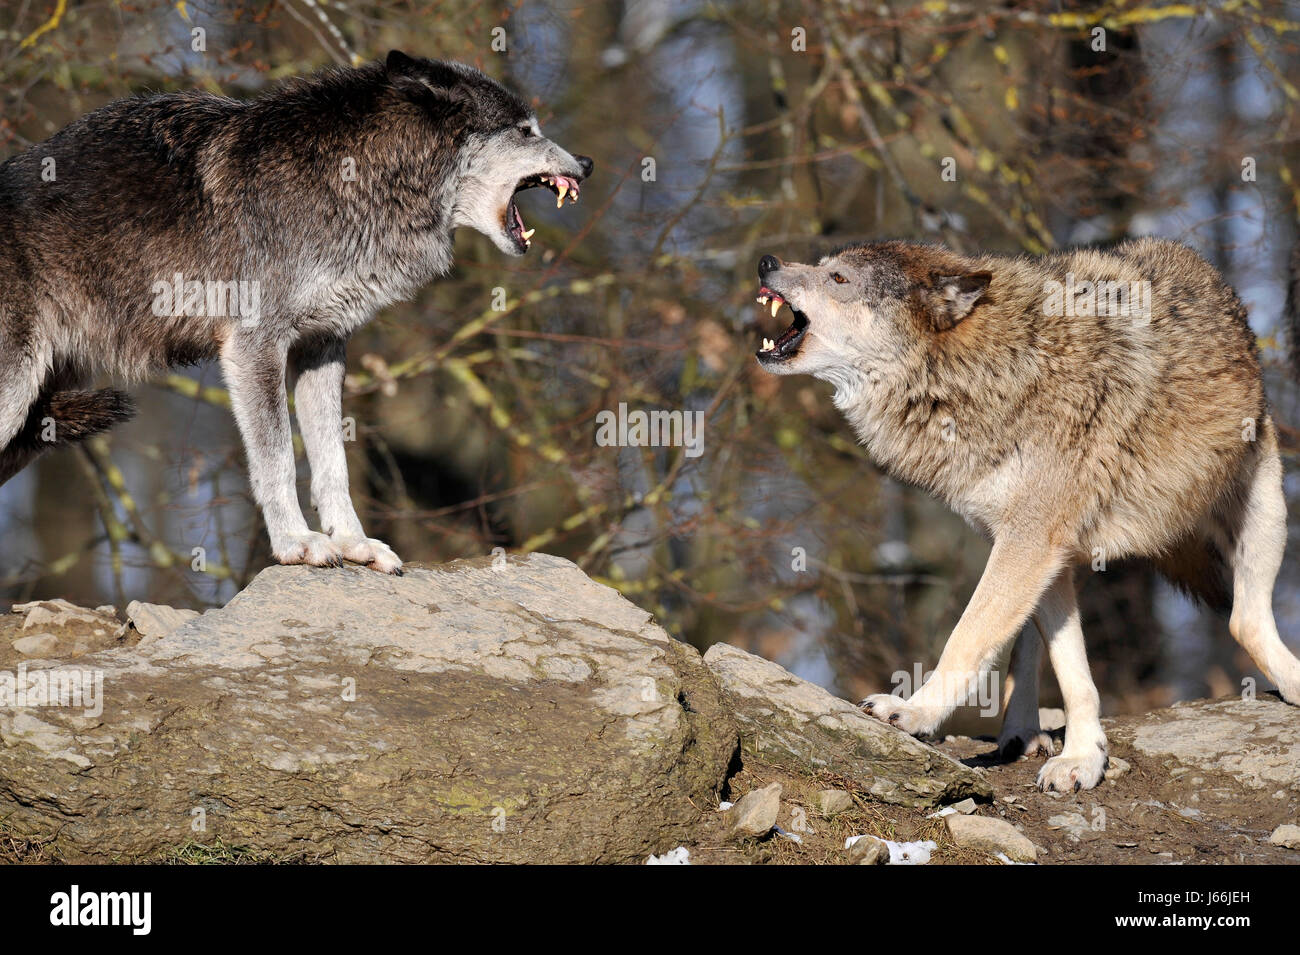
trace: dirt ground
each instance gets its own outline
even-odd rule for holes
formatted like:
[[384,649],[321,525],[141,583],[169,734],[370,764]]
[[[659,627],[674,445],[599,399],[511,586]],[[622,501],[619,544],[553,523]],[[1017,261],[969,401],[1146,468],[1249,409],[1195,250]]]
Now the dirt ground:
[[[998,763],[993,740],[951,736],[937,748],[983,772],[996,793],[994,802],[979,805],[976,814],[1001,817],[1017,826],[1038,848],[1038,864],[1147,865],[1174,864],[1300,864],[1300,852],[1268,844],[1273,828],[1294,820],[1295,794],[1280,800],[1272,789],[1252,790],[1230,777],[1196,770],[1171,771],[1164,765],[1151,766],[1130,748],[1112,743],[1112,754],[1130,764],[1128,770],[1091,791],[1074,794],[1042,794],[1035,785],[1042,758],[1023,758],[1011,764]],[[833,776],[801,777],[751,761],[732,780],[728,800],[738,800],[745,792],[779,781],[784,789],[778,827],[801,836],[799,844],[774,833],[765,839],[726,844],[722,825],[715,823],[715,838],[691,849],[692,864],[845,864],[844,839],[863,833],[897,841],[932,840],[938,844],[929,865],[1002,864],[995,858],[953,845],[942,820],[925,818],[932,810],[905,809],[870,801],[847,779]],[[824,820],[816,808],[819,789],[842,788],[854,795],[854,808]],[[1058,752],[1063,733],[1056,731]]]

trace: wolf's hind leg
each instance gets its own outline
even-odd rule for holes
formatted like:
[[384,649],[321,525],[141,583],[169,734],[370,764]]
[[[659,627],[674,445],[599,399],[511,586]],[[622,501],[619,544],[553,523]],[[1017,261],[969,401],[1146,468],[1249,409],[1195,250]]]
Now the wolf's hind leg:
[[1038,776],[1038,786],[1044,790],[1065,792],[1093,788],[1102,780],[1108,762],[1106,738],[1099,718],[1100,700],[1088,666],[1075,589],[1072,568],[1065,568],[1044,595],[1035,614],[1035,620],[1047,643],[1049,656],[1063,696],[1066,716],[1065,742],[1061,754],[1046,761]]
[[998,740],[999,753],[1004,760],[1012,761],[1020,757],[1040,754],[1053,755],[1055,747],[1051,735],[1042,731],[1039,716],[1039,685],[1043,640],[1035,619],[1034,625],[1023,627],[1013,646],[1010,662],[1011,686],[1004,705],[1003,723]]
[[1248,483],[1244,502],[1235,516],[1235,525],[1229,528],[1230,551],[1226,556],[1232,572],[1232,609],[1229,627],[1232,634],[1268,678],[1273,681],[1284,699],[1291,704],[1300,705],[1300,662],[1280,640],[1272,609],[1272,592],[1285,547],[1287,528],[1286,506],[1282,488],[1282,466],[1276,450],[1276,440],[1271,421],[1265,419],[1254,471]]
[[293,349],[292,359],[298,374],[294,392],[296,411],[311,470],[311,500],[319,515],[322,528],[340,549],[344,559],[369,566],[378,571],[400,575],[402,562],[384,542],[367,537],[357,516],[350,496],[342,417],[341,397],[345,368],[345,339],[333,336],[306,340]]
[[52,363],[51,356],[34,354],[30,341],[10,341],[11,335],[0,334],[0,448],[7,447],[25,426],[29,410],[39,395]]
[[[16,340],[22,337],[21,330],[11,334],[0,334],[0,472],[0,483],[12,476],[34,458],[39,449],[31,447],[31,442],[24,439],[29,414],[40,395],[43,383],[50,370],[51,356],[35,353],[30,340]],[[12,316],[0,315],[0,319],[14,320]]]

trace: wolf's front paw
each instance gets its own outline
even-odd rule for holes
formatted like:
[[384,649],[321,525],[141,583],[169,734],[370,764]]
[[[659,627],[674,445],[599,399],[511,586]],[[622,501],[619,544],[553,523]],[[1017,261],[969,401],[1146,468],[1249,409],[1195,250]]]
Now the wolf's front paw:
[[1039,788],[1044,791],[1073,792],[1095,788],[1103,778],[1108,759],[1104,750],[1094,747],[1078,756],[1067,751],[1047,761],[1039,772],[1037,782]]
[[858,706],[871,716],[895,726],[914,736],[932,735],[937,729],[942,717],[928,708],[920,706],[891,694],[874,694],[861,701]]
[[304,564],[323,567],[338,567],[342,565],[343,555],[338,545],[325,534],[310,531],[299,535],[290,535],[283,541],[273,546],[273,555],[280,564]]
[[388,545],[377,539],[362,538],[347,540],[337,540],[336,544],[340,548],[342,557],[348,561],[364,565],[383,573],[401,576],[403,563]]

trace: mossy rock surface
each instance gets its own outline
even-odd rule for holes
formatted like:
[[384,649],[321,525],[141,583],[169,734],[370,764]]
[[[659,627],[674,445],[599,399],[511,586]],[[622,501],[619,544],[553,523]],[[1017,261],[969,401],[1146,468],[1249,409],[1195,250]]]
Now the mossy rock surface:
[[862,713],[856,706],[792,675],[777,664],[729,645],[717,644],[706,653],[705,662],[721,682],[727,706],[740,727],[743,749],[795,772],[824,771],[847,777],[877,800],[902,806],[925,807],[942,805],[970,797],[988,801],[993,791],[979,773],[931,746]]

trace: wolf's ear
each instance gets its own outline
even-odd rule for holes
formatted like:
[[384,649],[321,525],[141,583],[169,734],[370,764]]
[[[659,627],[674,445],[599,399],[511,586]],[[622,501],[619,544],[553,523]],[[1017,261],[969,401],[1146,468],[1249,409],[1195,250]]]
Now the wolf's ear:
[[460,101],[459,83],[462,77],[453,67],[440,61],[418,60],[398,50],[391,50],[386,58],[385,67],[387,75],[396,88],[412,99],[428,102],[431,98],[442,100],[446,105]]
[[935,330],[942,331],[950,329],[966,317],[975,305],[985,293],[993,277],[987,270],[954,275],[931,273],[928,300],[929,310]]
[[386,59],[386,70],[390,77],[409,76],[415,75],[418,69],[418,64],[416,60],[399,50],[394,49],[389,52]]

